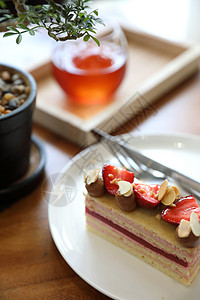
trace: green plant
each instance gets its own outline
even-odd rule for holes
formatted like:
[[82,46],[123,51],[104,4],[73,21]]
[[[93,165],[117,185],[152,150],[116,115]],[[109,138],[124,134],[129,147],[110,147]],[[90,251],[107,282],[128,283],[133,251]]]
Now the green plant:
[[12,35],[16,35],[16,41],[18,45],[21,42],[23,34],[28,33],[31,35],[35,35],[36,30],[39,28],[45,28],[49,36],[57,41],[64,41],[73,39],[77,39],[82,37],[84,41],[88,41],[91,37],[99,46],[99,40],[94,36],[97,32],[95,27],[97,23],[103,24],[102,20],[98,16],[98,10],[93,10],[88,12],[89,7],[88,4],[91,0],[73,0],[63,1],[65,4],[60,4],[50,0],[45,0],[46,4],[34,5],[36,6],[27,4],[27,1],[21,0],[13,0],[17,12],[17,16],[15,16],[6,10],[6,1],[0,0],[0,8],[6,12],[0,17],[0,22],[7,20],[15,19],[15,24],[7,27],[8,32],[4,33],[4,38]]

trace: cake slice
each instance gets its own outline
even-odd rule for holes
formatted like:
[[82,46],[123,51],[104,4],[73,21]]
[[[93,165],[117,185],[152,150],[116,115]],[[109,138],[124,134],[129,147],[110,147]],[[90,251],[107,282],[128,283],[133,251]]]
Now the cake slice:
[[196,201],[192,195],[184,197],[180,197],[178,188],[174,186],[169,187],[166,179],[161,186],[141,183],[134,179],[134,174],[125,170],[109,165],[105,165],[102,170],[92,170],[85,178],[87,193],[85,197],[85,210],[87,229],[136,256],[185,285],[189,286],[197,274],[200,267],[200,210]]

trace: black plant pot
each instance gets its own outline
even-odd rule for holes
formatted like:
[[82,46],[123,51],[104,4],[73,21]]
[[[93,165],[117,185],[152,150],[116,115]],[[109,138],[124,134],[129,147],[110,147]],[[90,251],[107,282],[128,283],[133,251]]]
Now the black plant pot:
[[32,76],[28,73],[19,69],[4,65],[0,65],[0,70],[7,68],[15,73],[19,73],[22,78],[23,78],[25,83],[30,87],[30,94],[28,98],[25,103],[10,113],[0,117],[0,189],[5,187],[9,184],[19,179],[27,172],[29,165],[30,150],[31,144],[32,120],[32,114],[33,114],[36,96],[36,89],[37,91],[36,83]]

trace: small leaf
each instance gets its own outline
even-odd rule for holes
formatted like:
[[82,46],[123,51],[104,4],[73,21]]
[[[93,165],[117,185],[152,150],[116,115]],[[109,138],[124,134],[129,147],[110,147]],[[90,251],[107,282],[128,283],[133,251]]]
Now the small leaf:
[[99,11],[95,10],[92,12],[97,16],[98,16],[98,12]]
[[85,35],[83,38],[84,41],[86,42],[90,39],[90,35]]
[[89,31],[95,34],[97,34],[95,33],[97,32],[92,29],[87,29],[87,31]]
[[35,35],[35,31],[32,29],[30,29],[29,32],[30,35],[33,36]]
[[18,34],[15,32],[7,32],[3,35],[3,37],[7,37]]
[[4,14],[4,16],[8,18],[13,19],[15,17],[11,14]]
[[100,43],[98,39],[92,36],[90,37],[95,41],[98,46],[100,46]]
[[29,29],[26,25],[22,24],[18,24],[17,27],[22,29],[29,30]]
[[5,5],[4,1],[0,1],[0,7],[3,9],[7,8],[6,7],[6,3]]
[[94,20],[95,22],[100,24],[105,25],[102,19],[98,18],[94,18]]
[[23,35],[19,34],[16,40],[16,43],[19,44],[22,40],[22,36]]
[[34,6],[36,10],[37,9],[41,9],[42,5],[40,4]]
[[27,17],[27,19],[31,22],[29,23],[34,23],[35,21],[35,19],[30,16]]
[[6,17],[1,17],[0,19],[0,23],[5,21],[9,19]]
[[38,20],[36,19],[32,19],[32,23],[35,24],[37,24],[39,26],[40,25]]
[[6,28],[12,31],[15,31],[16,33],[20,33],[18,29],[13,26],[9,26]]

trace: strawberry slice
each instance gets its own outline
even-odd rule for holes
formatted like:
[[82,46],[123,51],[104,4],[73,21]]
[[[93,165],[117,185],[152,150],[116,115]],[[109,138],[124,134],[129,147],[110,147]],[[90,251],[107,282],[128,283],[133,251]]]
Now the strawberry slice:
[[118,183],[119,180],[129,181],[127,182],[133,183],[134,179],[134,173],[130,172],[125,169],[120,168],[112,165],[106,164],[105,164],[102,171],[102,174],[104,181],[105,186],[108,192],[114,195],[115,195],[119,187],[117,183]]
[[158,206],[160,202],[156,197],[155,199],[156,194],[157,194],[160,187],[159,185],[155,184],[151,185],[145,184],[135,184],[134,191],[138,205],[145,208],[150,209],[152,209]]
[[192,212],[195,212],[198,216],[200,220],[200,209],[193,195],[188,195],[190,196],[182,197],[176,202],[176,206],[174,207],[168,207],[164,209],[161,213],[161,217],[170,224],[179,225],[182,218],[183,219],[190,221],[190,216]]

